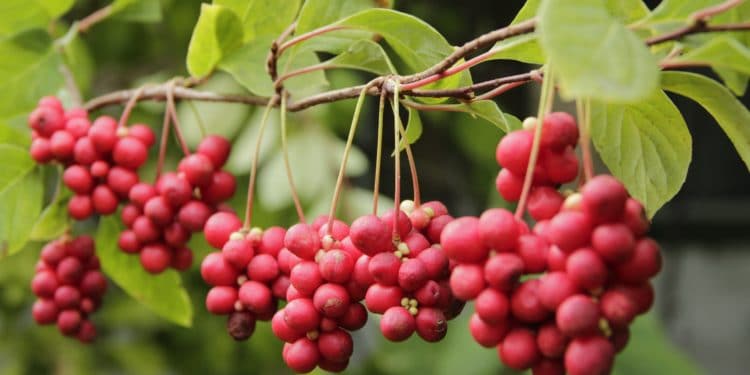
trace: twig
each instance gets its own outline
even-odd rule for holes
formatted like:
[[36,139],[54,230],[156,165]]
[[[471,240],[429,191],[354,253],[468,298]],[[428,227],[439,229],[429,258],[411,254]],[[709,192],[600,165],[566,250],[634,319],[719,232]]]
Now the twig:
[[76,27],[79,32],[84,33],[88,31],[92,26],[102,21],[112,14],[112,5],[108,5],[94,12],[82,19],[76,23]]
[[[280,46],[283,41],[290,35],[293,33],[296,27],[297,23],[293,21],[279,36],[279,37],[272,42],[268,56],[266,69],[271,78],[272,81],[276,81],[278,77],[278,70],[277,66],[279,57],[281,53]],[[277,89],[277,93],[281,93],[283,87],[279,86]]]

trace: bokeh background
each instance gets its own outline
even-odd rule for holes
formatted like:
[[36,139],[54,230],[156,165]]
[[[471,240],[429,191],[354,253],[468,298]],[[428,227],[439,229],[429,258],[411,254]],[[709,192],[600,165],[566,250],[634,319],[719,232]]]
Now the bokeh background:
[[[654,311],[634,324],[630,346],[617,360],[616,374],[746,374],[750,336],[750,253],[748,247],[750,216],[750,180],[746,168],[719,127],[704,111],[686,100],[674,98],[687,119],[694,141],[693,160],[686,184],[678,196],[654,217],[653,234],[663,245],[666,266],[656,282],[657,300]],[[207,288],[198,272],[199,260],[210,250],[199,237],[192,242],[198,261],[183,277],[196,313],[192,328],[180,328],[161,319],[111,284],[102,310],[93,317],[101,333],[96,344],[85,346],[61,337],[55,328],[35,326],[29,312],[33,299],[29,284],[41,243],[0,262],[0,374],[284,374],[280,342],[273,337],[267,324],[260,324],[250,342],[236,343],[225,333],[225,319],[208,315],[202,305]],[[74,69],[87,97],[118,89],[163,81],[175,75],[186,75],[184,60],[189,39],[201,5],[198,0],[162,0],[164,20],[156,25],[107,21],[98,25],[77,44]],[[424,199],[444,200],[454,215],[477,214],[487,207],[504,205],[494,190],[494,148],[502,133],[488,122],[458,114],[432,113],[423,115],[425,133],[414,147]],[[511,374],[499,364],[495,351],[474,345],[467,329],[470,304],[460,319],[451,322],[447,338],[439,344],[427,344],[416,338],[400,344],[388,343],[380,336],[374,316],[363,331],[356,333],[355,353],[347,374]],[[353,100],[318,107],[290,117],[292,164],[309,218],[325,211],[329,204],[342,144],[353,110]],[[495,1],[402,0],[395,7],[425,19],[455,45],[509,22],[522,4],[521,0]],[[228,168],[241,177],[234,207],[242,208],[251,152],[259,119],[258,109],[232,104],[180,103],[179,112],[189,143],[198,144],[200,121],[212,132],[233,138],[236,147]],[[376,138],[376,99],[369,100],[365,106],[340,215],[349,218],[369,211]],[[255,226],[288,225],[296,221],[278,153],[278,131],[271,131],[263,148]],[[529,84],[499,98],[501,108],[522,118],[535,112],[537,87]],[[513,62],[491,62],[475,68],[475,81],[520,72],[529,67]],[[132,119],[158,126],[161,122],[162,103],[140,104]],[[216,75],[203,88],[225,93],[244,92],[229,76]],[[66,21],[76,20],[105,5],[107,1],[79,0]],[[327,75],[332,87],[362,82],[365,77],[351,72],[332,72]],[[385,158],[383,173],[383,195],[392,195],[392,159]],[[409,198],[411,186],[405,168],[403,190]],[[76,230],[87,231],[95,223],[83,223]],[[174,165],[179,154],[173,146],[170,162]],[[104,111],[118,116],[119,107]],[[562,102],[557,109],[573,109]]]

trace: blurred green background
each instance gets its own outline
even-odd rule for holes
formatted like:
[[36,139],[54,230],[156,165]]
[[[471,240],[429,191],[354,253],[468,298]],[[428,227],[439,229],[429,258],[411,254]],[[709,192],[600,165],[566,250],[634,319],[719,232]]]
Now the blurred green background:
[[[654,218],[654,235],[663,245],[666,257],[665,270],[657,281],[657,303],[655,311],[639,319],[633,327],[630,346],[617,358],[617,374],[743,374],[750,334],[750,305],[744,287],[750,282],[746,232],[750,210],[748,173],[718,127],[706,114],[677,99],[695,136],[694,161],[684,190]],[[197,254],[193,269],[182,275],[195,309],[193,328],[181,328],[162,320],[111,284],[102,308],[93,318],[99,329],[98,341],[88,347],[60,336],[54,327],[36,327],[29,313],[33,298],[29,285],[41,243],[0,262],[0,374],[287,374],[280,356],[281,343],[273,337],[267,324],[261,322],[250,342],[236,343],[224,332],[225,318],[208,315],[202,305],[207,288],[198,274],[199,261],[209,250],[199,237],[191,243]],[[73,67],[86,97],[150,82],[160,82],[176,75],[187,75],[184,62],[187,45],[201,5],[198,0],[162,0],[164,21],[152,25],[109,20],[98,25],[78,43]],[[494,148],[502,133],[488,122],[458,114],[430,113],[422,116],[425,133],[414,147],[424,199],[443,199],[455,215],[477,214],[486,207],[502,205],[494,189]],[[376,317],[355,337],[355,353],[346,374],[511,374],[500,365],[494,350],[484,349],[473,343],[466,327],[471,305],[460,318],[451,322],[448,337],[439,344],[426,344],[417,338],[401,344],[387,343],[379,334]],[[323,106],[290,116],[290,142],[293,167],[309,219],[328,209],[343,142],[353,111],[353,100]],[[196,145],[200,136],[198,124],[203,122],[210,132],[234,138],[235,146],[228,168],[240,177],[234,205],[239,210],[243,204],[249,163],[260,113],[257,109],[233,104],[180,103],[179,112],[189,143]],[[397,2],[396,8],[416,15],[440,30],[453,45],[510,22],[523,1],[489,1],[411,0]],[[259,199],[254,226],[287,225],[295,221],[278,150],[278,130],[267,135],[259,178]],[[369,211],[376,129],[376,99],[367,102],[357,140],[358,152],[353,153],[341,215],[347,219]],[[502,108],[521,118],[535,112],[537,87],[525,86],[499,99]],[[474,81],[523,71],[523,64],[495,61],[475,68]],[[160,126],[162,103],[139,104],[132,120]],[[240,93],[244,90],[226,75],[216,75],[203,87],[217,92]],[[105,5],[107,1],[78,1],[65,20],[76,20]],[[327,78],[334,88],[363,81],[364,75],[330,71]],[[391,196],[393,168],[389,158],[383,160],[383,194]],[[169,161],[173,167],[179,155],[173,144]],[[404,178],[404,190],[410,198],[410,179]],[[77,230],[88,231],[94,223],[82,223]],[[104,112],[117,115],[121,107],[110,107]],[[148,179],[154,172],[148,170],[143,175]]]

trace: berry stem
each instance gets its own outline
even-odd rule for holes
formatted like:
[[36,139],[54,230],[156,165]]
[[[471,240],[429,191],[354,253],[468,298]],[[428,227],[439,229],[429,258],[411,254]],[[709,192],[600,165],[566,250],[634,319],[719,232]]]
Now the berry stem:
[[398,82],[394,82],[393,89],[393,97],[392,106],[394,118],[394,211],[392,227],[393,227],[393,239],[399,239],[398,226],[398,220],[400,216],[400,180],[401,176],[400,169],[400,158],[399,125],[400,121],[399,108],[399,91],[400,87]]
[[137,88],[133,95],[130,99],[126,104],[118,122],[118,129],[126,128],[130,116],[137,103],[139,98],[142,94],[147,85],[140,86],[142,87]]
[[382,90],[380,96],[378,114],[378,130],[377,137],[376,158],[374,175],[373,196],[373,215],[377,215],[378,209],[379,190],[380,180],[382,152],[383,133],[384,113],[385,101],[387,94],[385,90]]
[[201,138],[205,138],[207,134],[206,127],[201,115],[200,114],[198,110],[193,101],[186,101],[197,120],[197,122],[201,136]]
[[329,69],[335,67],[325,62],[312,65],[296,70],[281,75],[274,83],[274,87],[277,88],[281,87],[284,81],[288,79],[296,76],[305,74],[321,70]]
[[184,154],[185,155],[191,155],[182,133],[180,124],[175,105],[174,96],[174,80],[167,92],[167,106],[166,111],[171,117],[173,125],[175,131],[175,135]]
[[491,99],[504,93],[512,89],[520,86],[531,81],[519,81],[516,82],[504,84],[472,99],[472,102]]
[[593,160],[592,157],[590,135],[590,110],[591,106],[589,100],[578,100],[576,103],[580,132],[579,142],[582,151],[583,175],[583,181],[584,183],[592,178],[594,174]]
[[413,82],[402,85],[402,90],[410,90],[422,87],[434,82],[461,72],[470,68],[486,60],[496,53],[496,51],[490,50],[473,58],[453,66],[441,72]]
[[277,56],[281,56],[282,53],[287,49],[295,45],[310,39],[317,36],[330,32],[345,29],[349,27],[341,25],[328,25],[308,32],[295,37],[287,41],[280,45],[276,53]]
[[413,193],[413,200],[416,208],[421,205],[421,197],[420,192],[418,175],[415,161],[410,144],[406,138],[405,130],[402,123],[399,118],[398,126],[401,138],[402,138],[404,143],[410,170],[410,174],[412,179]]
[[543,126],[544,116],[550,112],[554,98],[555,89],[553,76],[549,65],[548,64],[544,75],[536,125],[535,127],[533,141],[521,195],[515,214],[516,219],[521,219],[523,216],[533,180],[533,176],[538,157],[540,146]]
[[263,137],[268,121],[269,115],[274,105],[275,99],[278,97],[274,97],[266,106],[262,115],[254,150],[251,167],[248,186],[246,207],[245,214],[245,218],[243,228],[249,230],[251,227],[253,208],[255,187],[257,171],[260,155],[260,151]]
[[286,92],[281,92],[280,116],[281,128],[281,133],[282,151],[284,163],[289,185],[297,214],[299,219],[302,223],[306,222],[303,209],[294,181],[289,159],[286,124]]
[[337,206],[343,186],[345,171],[350,151],[352,147],[354,136],[355,135],[361,111],[366,95],[367,90],[372,83],[371,81],[361,92],[358,98],[354,111],[341,163],[336,183],[329,213],[327,232],[332,235],[333,223],[336,213]]
[[160,141],[158,157],[157,161],[155,181],[157,181],[162,174],[163,166],[166,154],[167,145],[167,141],[169,136],[170,126],[170,119],[171,117],[166,107],[165,110]]

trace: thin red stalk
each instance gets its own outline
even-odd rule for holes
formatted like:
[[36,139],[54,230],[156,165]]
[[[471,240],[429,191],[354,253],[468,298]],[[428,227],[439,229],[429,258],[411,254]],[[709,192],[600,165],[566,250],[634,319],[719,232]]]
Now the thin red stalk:
[[695,21],[703,21],[708,19],[716,15],[727,11],[734,7],[738,6],[744,2],[744,0],[728,0],[723,3],[710,7],[700,10],[696,12],[691,15],[691,19]]
[[313,65],[296,70],[282,75],[274,82],[274,87],[281,87],[282,83],[286,80],[293,77],[309,73],[320,70],[324,70],[332,67],[325,63],[319,63]]
[[373,215],[377,215],[378,211],[379,188],[382,158],[383,127],[385,100],[387,95],[385,91],[383,90],[380,95],[379,105],[378,120],[377,145],[376,150],[376,160],[374,176],[373,195]]
[[83,33],[87,31],[94,25],[102,21],[112,14],[112,5],[108,5],[94,12],[77,22],[77,26],[78,31]]
[[272,108],[273,108],[276,96],[274,99],[270,100],[265,107],[258,130],[258,133],[253,154],[251,168],[249,178],[246,204],[245,217],[243,228],[249,230],[251,227],[256,179],[257,171],[259,162],[263,136],[268,122],[268,118]]
[[312,38],[319,35],[334,31],[348,28],[347,26],[337,25],[328,25],[297,36],[280,45],[278,49],[276,54],[279,56],[287,49],[299,43],[303,42]]
[[138,99],[145,89],[145,85],[138,88],[130,99],[125,106],[118,122],[118,128],[123,128],[127,126],[127,123],[132,112],[132,111],[137,103]]
[[290,163],[288,149],[287,140],[286,117],[286,93],[281,91],[280,117],[281,129],[282,153],[289,186],[298,218],[302,224],[306,222],[303,208],[295,185]]
[[399,120],[399,131],[402,138],[405,144],[405,149],[410,170],[410,174],[412,179],[413,193],[413,199],[414,203],[417,208],[421,205],[421,199],[419,181],[415,160],[413,155],[411,146],[406,137],[405,130],[401,122]]
[[490,50],[471,59],[451,67],[442,72],[433,75],[410,83],[407,83],[402,86],[402,90],[412,90],[421,87],[450,76],[468,69],[484,61],[492,56],[496,52],[491,50]]
[[165,106],[165,111],[164,116],[160,141],[158,158],[157,162],[156,171],[155,181],[158,180],[161,175],[165,158],[167,146],[167,141],[169,136],[170,122],[171,115]]
[[577,108],[580,132],[579,143],[582,151],[583,177],[583,183],[589,180],[594,176],[593,160],[591,151],[590,134],[590,103],[579,100],[577,103]]
[[[175,132],[175,135],[185,156],[190,155],[190,152],[182,133],[179,120],[177,115],[176,110],[173,93],[173,90],[167,90],[167,111],[171,117]],[[171,86],[173,89],[174,85]]]
[[520,81],[518,82],[510,83],[502,85],[496,88],[476,97],[471,101],[477,101],[491,99],[500,95],[504,94],[504,93],[531,81]]
[[401,175],[400,168],[400,158],[399,125],[400,121],[399,110],[399,84],[395,82],[393,90],[393,100],[392,104],[394,119],[394,212],[392,225],[393,229],[393,239],[399,239],[398,226],[398,220],[400,216],[400,184]]

